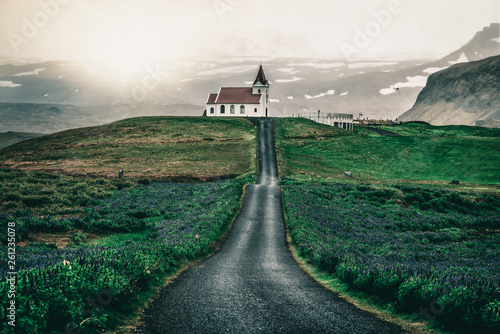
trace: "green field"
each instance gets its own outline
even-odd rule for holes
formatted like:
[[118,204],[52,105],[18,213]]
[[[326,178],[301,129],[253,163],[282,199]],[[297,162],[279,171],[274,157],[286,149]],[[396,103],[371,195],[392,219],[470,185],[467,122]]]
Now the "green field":
[[304,175],[325,179],[345,180],[344,173],[348,171],[353,173],[353,180],[357,182],[413,182],[442,185],[455,180],[461,183],[473,184],[479,191],[483,185],[496,188],[500,181],[500,130],[461,126],[438,127],[419,124],[406,124],[382,128],[400,134],[400,136],[383,136],[365,129],[355,128],[358,132],[352,133],[303,119],[282,118],[275,121],[275,131],[281,177],[305,179]]
[[[146,306],[170,277],[193,262],[207,256],[214,251],[240,208],[244,185],[253,182],[256,176],[256,128],[246,119],[223,119],[167,117],[144,117],[120,121],[102,126],[65,131],[16,144],[0,151],[0,217],[2,249],[7,253],[7,228],[14,229],[16,238],[17,302],[17,328],[20,333],[56,333],[80,330],[86,334],[107,331],[124,331],[141,317],[140,309]],[[9,285],[6,280],[7,257],[3,257],[0,269],[0,299],[3,305],[8,303],[7,292]],[[119,169],[124,169],[124,179],[117,178]],[[0,333],[10,333],[8,328],[0,326]],[[102,302],[92,304],[87,301],[96,299]],[[0,313],[5,320],[6,316],[4,307]]]
[[192,117],[143,117],[119,121],[106,125],[65,131],[26,141],[0,150],[0,166],[31,171],[35,170],[72,176],[99,178],[117,178],[119,170],[123,169],[125,176],[129,178],[145,178],[164,181],[183,181],[220,179],[237,176],[254,169],[256,130],[252,123],[244,119],[231,119]]

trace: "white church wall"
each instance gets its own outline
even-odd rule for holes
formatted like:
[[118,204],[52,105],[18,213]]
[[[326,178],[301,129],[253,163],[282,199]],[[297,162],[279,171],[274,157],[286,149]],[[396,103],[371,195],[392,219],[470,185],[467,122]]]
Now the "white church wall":
[[[261,104],[207,104],[207,116],[218,117],[265,117],[265,107]],[[221,106],[224,106],[225,113],[221,114]],[[241,113],[241,106],[244,105],[244,114]],[[231,106],[234,105],[234,113],[231,113]],[[214,113],[211,113],[211,108],[214,108]],[[254,110],[257,109],[257,112]]]

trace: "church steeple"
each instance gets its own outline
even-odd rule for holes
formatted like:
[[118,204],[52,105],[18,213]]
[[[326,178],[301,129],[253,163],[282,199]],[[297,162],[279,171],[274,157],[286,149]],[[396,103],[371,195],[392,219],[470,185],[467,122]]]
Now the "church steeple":
[[265,75],[262,64],[261,64],[256,78],[253,84],[252,91],[253,94],[262,94],[262,105],[261,107],[265,114],[265,117],[268,117],[269,113],[270,102],[269,97],[269,92],[270,84]]
[[269,84],[264,73],[263,67],[261,63],[259,70],[256,78],[253,84],[254,86],[260,82],[261,85],[264,86],[269,86]]

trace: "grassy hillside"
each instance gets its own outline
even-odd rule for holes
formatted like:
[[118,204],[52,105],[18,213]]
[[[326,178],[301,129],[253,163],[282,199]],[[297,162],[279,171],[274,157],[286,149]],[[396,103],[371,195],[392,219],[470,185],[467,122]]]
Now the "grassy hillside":
[[[140,184],[147,184],[157,181],[193,181],[218,179],[247,174],[256,174],[256,164],[255,127],[250,121],[240,119],[179,118],[169,117],[145,117],[125,120],[103,126],[64,131],[13,145],[0,151],[0,212],[11,214],[20,210],[28,211],[35,215],[51,215],[55,216],[79,213],[83,208],[92,203],[93,198],[105,198],[110,191],[130,188]],[[118,171],[124,169],[124,179],[118,179]]]
[[17,143],[30,139],[42,136],[42,134],[32,133],[14,132],[10,131],[8,132],[0,133],[0,149],[4,148]]
[[302,119],[276,119],[276,140],[280,163],[279,164],[281,177],[304,178],[300,175],[311,175],[322,178],[335,179],[344,179],[344,172],[351,171],[356,181],[375,182],[379,181],[395,182],[399,181],[448,183],[454,180],[467,183],[497,185],[500,180],[500,172],[498,168],[500,164],[500,130],[461,126],[438,127],[419,124],[409,124],[384,128],[401,136],[383,136],[361,128],[355,134]]
[[32,171],[34,170],[80,177],[107,178],[116,178],[120,169],[124,170],[125,177],[164,180],[201,180],[225,178],[242,174],[249,171],[254,167],[255,147],[255,127],[245,119],[219,119],[195,117],[190,118],[174,117],[142,117],[119,121],[107,125],[64,131],[14,145],[0,151],[0,166]]
[[[7,253],[8,236],[15,235],[17,283],[16,326],[20,332],[33,333],[80,331],[84,333],[116,332],[117,325],[133,326],[140,312],[172,275],[192,262],[203,258],[214,251],[240,208],[244,185],[251,182],[256,174],[256,129],[252,123],[243,119],[227,119],[156,117],[145,117],[125,120],[107,125],[66,131],[31,140],[0,150],[0,202],[1,248]],[[0,298],[2,305],[10,302],[7,292],[9,285],[6,280],[8,257],[0,258]],[[160,183],[155,182],[176,180],[189,181],[214,180],[235,177],[214,182]],[[119,169],[126,171],[124,179],[117,178]],[[9,328],[0,328],[0,333],[10,333]],[[6,312],[3,308],[0,315],[6,319]]]

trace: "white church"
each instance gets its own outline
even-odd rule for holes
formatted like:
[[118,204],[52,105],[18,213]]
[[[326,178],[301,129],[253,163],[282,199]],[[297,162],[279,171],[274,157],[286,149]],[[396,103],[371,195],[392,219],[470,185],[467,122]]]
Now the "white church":
[[245,117],[268,117],[269,113],[269,83],[264,73],[262,65],[260,65],[256,79],[251,87],[221,87],[218,93],[213,93],[209,94],[206,104],[206,116]]

